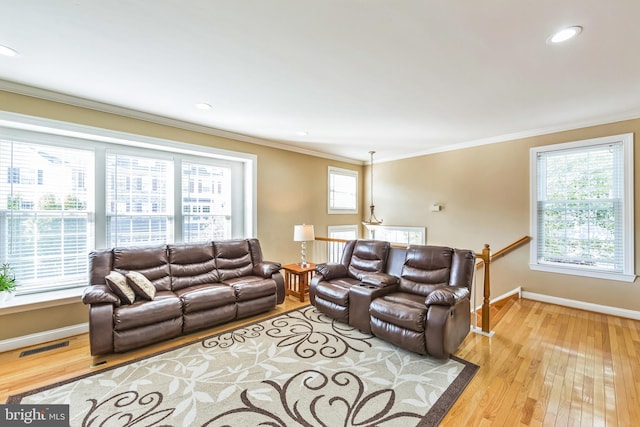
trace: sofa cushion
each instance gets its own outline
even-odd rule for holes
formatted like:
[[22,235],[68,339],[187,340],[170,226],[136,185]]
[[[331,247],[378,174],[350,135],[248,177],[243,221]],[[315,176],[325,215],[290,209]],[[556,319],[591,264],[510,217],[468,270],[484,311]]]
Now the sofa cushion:
[[276,294],[276,284],[274,279],[266,279],[256,276],[245,276],[245,277],[230,279],[224,283],[228,284],[234,289],[236,297],[236,302],[245,301]]
[[349,305],[349,288],[360,283],[357,279],[344,278],[342,279],[335,279],[329,282],[325,281],[319,282],[315,290],[316,298],[321,298],[336,304],[343,306]]
[[182,302],[183,310],[185,314],[222,306],[235,304],[236,298],[234,289],[228,285],[224,284],[203,284],[181,289],[175,292]]
[[145,276],[138,272],[132,271],[126,274],[127,282],[135,294],[146,300],[153,300],[156,294],[156,290],[154,286]]
[[167,291],[171,290],[171,282],[170,271],[167,254],[166,245],[151,247],[137,247],[119,248],[113,249],[113,269],[125,274],[131,271],[137,271],[141,273],[149,279],[153,283],[157,290]]
[[118,296],[123,304],[132,304],[135,300],[135,293],[128,283],[126,277],[122,274],[116,271],[112,271],[105,277],[105,281],[108,287],[114,294]]
[[245,276],[249,276],[253,274],[253,264],[249,244],[246,240],[229,240],[231,241],[214,242],[214,254],[218,270],[220,274],[220,280],[224,282],[230,279]]
[[352,254],[348,266],[348,273],[350,277],[360,279],[363,274],[380,272],[384,271],[390,246],[389,242],[374,240],[357,240],[354,245]]
[[392,294],[380,298],[376,298],[370,305],[369,311],[371,316],[402,328],[418,332],[425,332],[425,323],[427,312],[427,308],[424,303],[424,298],[420,297],[422,301],[419,301],[414,298],[401,298],[402,293]]
[[114,330],[119,331],[135,328],[142,326],[155,324],[169,319],[182,318],[182,304],[179,298],[171,292],[165,291],[158,291],[153,301],[140,300],[130,305],[124,305],[114,309]]
[[447,247],[429,246],[410,246],[407,250],[405,262],[401,273],[400,286],[401,290],[426,296],[436,289],[449,284],[453,253],[453,249]]
[[199,285],[216,283],[220,281],[213,252],[213,245],[211,241],[207,243],[195,243],[173,244],[168,245],[168,254],[172,279],[172,289],[175,291],[182,289]]

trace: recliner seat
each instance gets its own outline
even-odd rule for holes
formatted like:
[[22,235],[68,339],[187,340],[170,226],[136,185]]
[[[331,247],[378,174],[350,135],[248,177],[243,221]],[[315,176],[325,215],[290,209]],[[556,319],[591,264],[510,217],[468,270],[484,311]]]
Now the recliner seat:
[[346,243],[343,252],[340,264],[320,264],[316,266],[317,275],[312,278],[309,291],[310,301],[317,309],[331,317],[349,324],[349,289],[361,283],[363,276],[374,273],[382,273],[385,269],[390,247],[390,242],[371,240],[353,240]]
[[411,246],[407,249],[406,258],[399,279],[397,290],[375,299],[369,305],[371,333],[398,346],[420,354],[429,354],[438,358],[446,358],[457,349],[470,330],[470,295],[475,265],[475,253],[468,250],[462,250],[436,246]]

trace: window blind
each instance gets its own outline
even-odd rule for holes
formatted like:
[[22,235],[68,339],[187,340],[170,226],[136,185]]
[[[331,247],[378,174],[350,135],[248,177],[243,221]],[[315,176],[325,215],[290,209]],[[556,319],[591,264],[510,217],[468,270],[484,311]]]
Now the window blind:
[[624,161],[623,144],[621,142],[537,153],[537,246],[538,262],[618,273],[622,273],[624,269]]
[[231,179],[232,173],[231,168],[187,161],[182,162],[182,226],[183,240],[189,242],[230,239],[232,235],[231,196]]
[[24,294],[86,285],[87,269],[87,253],[93,242],[93,194],[94,154],[92,150],[84,150],[11,140],[0,140],[0,259],[10,264],[19,284],[18,293]]
[[106,188],[107,247],[147,246],[172,242],[173,236],[173,160],[158,157],[126,154],[108,151],[106,155]]

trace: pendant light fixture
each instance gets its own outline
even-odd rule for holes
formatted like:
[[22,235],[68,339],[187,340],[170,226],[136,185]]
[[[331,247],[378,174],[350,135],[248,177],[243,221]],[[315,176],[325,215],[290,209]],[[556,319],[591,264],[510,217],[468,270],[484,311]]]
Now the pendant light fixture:
[[375,151],[370,151],[369,153],[371,158],[370,175],[370,207],[370,214],[368,219],[362,222],[367,228],[371,226],[376,226],[382,224],[383,220],[378,220],[375,214],[375,210],[374,199],[373,194],[374,194],[373,190],[374,186],[373,177],[373,170],[374,166],[373,161],[373,156],[375,153]]

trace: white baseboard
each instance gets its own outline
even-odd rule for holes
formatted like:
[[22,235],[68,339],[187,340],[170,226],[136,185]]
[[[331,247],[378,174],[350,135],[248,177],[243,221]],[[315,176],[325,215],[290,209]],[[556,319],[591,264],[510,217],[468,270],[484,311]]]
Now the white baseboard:
[[[494,331],[485,332],[480,328],[476,326],[478,321],[478,317],[477,312],[482,309],[482,305],[477,305],[475,308],[471,307],[471,312],[474,316],[473,324],[471,327],[471,332],[477,333],[488,337],[492,337],[495,333]],[[490,299],[490,304],[497,302],[510,297],[516,294],[518,295],[518,299],[522,297],[522,291],[521,287],[517,287],[511,291],[494,298]]]
[[[522,298],[522,288],[518,287],[508,292],[497,297],[490,299],[490,304],[497,302],[510,297],[516,294],[518,294],[518,298]],[[475,310],[472,306],[472,308],[471,312],[481,310],[482,306],[482,304],[475,306]]]
[[3,352],[25,347],[36,345],[64,338],[89,332],[89,323],[84,323],[75,325],[28,335],[4,340],[0,341],[0,352]]
[[579,301],[529,292],[523,291],[520,297],[527,299],[554,304],[574,308],[600,313],[610,315],[638,320],[640,320],[640,311],[631,310],[614,307]]

